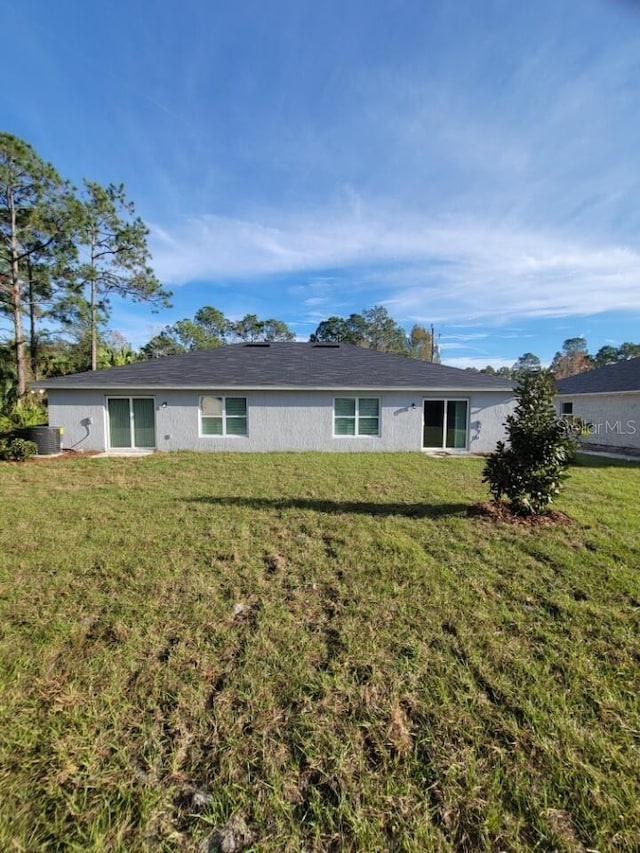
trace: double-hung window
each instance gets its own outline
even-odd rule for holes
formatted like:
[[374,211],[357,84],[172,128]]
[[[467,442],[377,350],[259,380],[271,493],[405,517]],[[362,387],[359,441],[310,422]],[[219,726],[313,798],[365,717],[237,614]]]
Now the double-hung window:
[[247,412],[246,397],[230,397],[203,395],[200,399],[200,414],[201,436],[247,436]]
[[335,437],[350,436],[378,437],[380,433],[380,406],[378,398],[356,397],[343,397],[334,399],[334,433]]

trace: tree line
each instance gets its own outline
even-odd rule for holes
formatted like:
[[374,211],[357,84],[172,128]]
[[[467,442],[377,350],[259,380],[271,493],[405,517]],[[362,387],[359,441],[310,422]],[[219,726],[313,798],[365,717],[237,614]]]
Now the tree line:
[[[226,318],[220,310],[210,306],[205,306],[197,311],[192,319],[183,319],[166,327],[140,349],[141,358],[154,358],[202,349],[207,349],[231,343],[260,341],[273,342],[295,341],[296,336],[284,321],[272,318],[263,320],[254,314],[248,314],[236,321]],[[345,318],[334,316],[322,321],[310,337],[310,342],[341,342],[429,361],[439,361],[439,353],[434,338],[434,331],[415,324],[409,334],[391,317],[384,306],[377,305],[352,314]]]
[[[603,346],[594,354],[590,354],[585,337],[575,337],[564,340],[561,350],[556,352],[548,369],[556,380],[632,358],[640,357],[640,343],[626,342],[617,347],[610,345]],[[526,352],[511,367],[505,366],[496,369],[491,364],[480,370],[468,367],[467,370],[516,380],[526,373],[540,370],[542,366],[540,358],[532,352]]]

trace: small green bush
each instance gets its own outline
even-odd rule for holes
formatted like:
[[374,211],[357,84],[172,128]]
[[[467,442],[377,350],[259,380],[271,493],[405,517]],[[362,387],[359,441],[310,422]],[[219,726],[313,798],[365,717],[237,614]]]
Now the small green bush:
[[507,417],[506,424],[509,445],[500,441],[486,463],[483,473],[483,481],[487,483],[496,502],[507,496],[514,513],[521,515],[539,515],[545,513],[560,490],[562,481],[568,476],[567,467],[574,457],[577,442],[564,422],[556,414],[554,406],[555,384],[552,375],[547,371],[528,372],[522,376],[515,391],[517,405],[513,414]]
[[11,461],[23,461],[37,454],[37,443],[18,437],[14,437],[5,442],[0,442],[0,459]]

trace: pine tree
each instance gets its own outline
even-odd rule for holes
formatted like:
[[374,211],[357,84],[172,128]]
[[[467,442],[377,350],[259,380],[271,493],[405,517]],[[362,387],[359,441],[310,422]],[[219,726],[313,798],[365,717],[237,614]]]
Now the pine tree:
[[75,318],[86,325],[91,344],[91,370],[97,369],[99,334],[99,326],[108,318],[110,311],[110,300],[113,295],[168,307],[170,293],[163,288],[149,265],[150,255],[147,243],[148,230],[141,218],[136,216],[133,203],[127,200],[124,185],[109,184],[106,188],[97,183],[85,180],[85,193],[79,214],[78,231],[78,242],[85,255],[79,270],[79,286],[74,299],[67,306],[75,309]]
[[60,252],[74,252],[68,241],[73,214],[73,201],[71,187],[59,176],[54,167],[42,160],[29,144],[10,134],[0,132],[0,309],[12,318],[13,340],[18,400],[26,394],[27,374],[26,340],[23,320],[26,312],[30,315],[32,342],[37,342],[36,321],[38,300],[50,298],[55,267],[60,265]]

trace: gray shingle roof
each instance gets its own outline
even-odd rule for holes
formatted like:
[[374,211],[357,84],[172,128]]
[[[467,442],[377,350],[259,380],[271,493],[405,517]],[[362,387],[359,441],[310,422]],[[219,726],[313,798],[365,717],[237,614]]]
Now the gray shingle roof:
[[640,357],[619,362],[563,379],[557,382],[558,393],[564,395],[573,394],[606,393],[640,391]]
[[43,380],[34,387],[55,389],[72,388],[96,389],[159,388],[263,388],[382,389],[405,388],[511,391],[513,383],[503,379],[349,345],[316,345],[309,343],[274,343],[269,345],[229,345],[214,349],[161,358],[119,367]]

